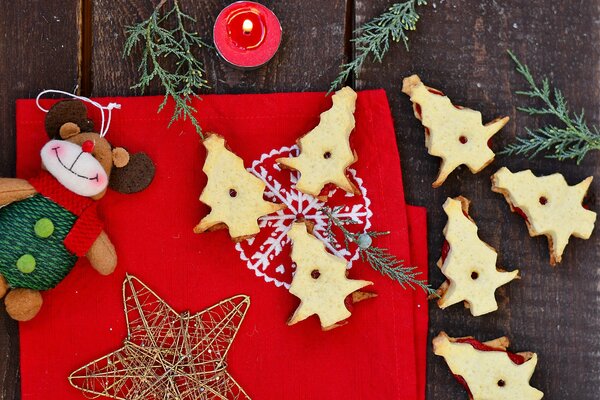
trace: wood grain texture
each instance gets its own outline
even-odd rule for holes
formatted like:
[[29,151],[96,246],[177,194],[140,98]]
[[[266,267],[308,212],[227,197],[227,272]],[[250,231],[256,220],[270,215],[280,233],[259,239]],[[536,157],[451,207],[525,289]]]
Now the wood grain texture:
[[[242,71],[229,66],[221,60],[214,50],[201,49],[197,55],[204,60],[211,93],[256,93],[265,92],[325,90],[345,55],[345,34],[346,0],[335,0],[313,4],[292,0],[278,1],[270,0],[261,2],[275,12],[283,27],[283,37],[279,51],[267,65],[254,71]],[[135,94],[128,88],[137,82],[138,58],[120,59],[114,55],[121,55],[125,38],[125,27],[148,17],[152,11],[152,3],[144,0],[99,0],[94,2],[93,17],[93,94],[97,96]],[[231,1],[225,0],[209,0],[211,1],[181,2],[183,11],[197,18],[196,29],[201,36],[211,42],[213,24],[218,14]],[[155,84],[145,93],[150,94],[162,93],[159,85]]]
[[[79,0],[58,0],[50,2],[42,0],[18,0],[1,2],[0,11],[0,108],[0,177],[14,176],[15,170],[15,99],[20,98],[35,97],[42,89],[53,88],[74,92],[78,84],[79,46]],[[1,301],[0,310],[0,399],[11,400],[20,398],[19,369],[19,343],[17,323],[8,317]]]
[[[446,221],[441,205],[447,196],[464,195],[472,200],[471,213],[480,228],[480,237],[500,251],[500,266],[522,269],[522,279],[497,291],[501,310],[477,319],[459,305],[442,311],[431,305],[430,339],[442,329],[455,336],[474,334],[484,340],[508,334],[516,351],[529,350],[539,353],[540,363],[531,383],[546,393],[545,399],[593,399],[600,384],[600,318],[597,311],[600,305],[599,275],[600,235],[597,228],[589,241],[573,239],[566,249],[562,264],[554,269],[549,266],[546,238],[530,238],[522,218],[511,212],[501,196],[490,191],[489,176],[503,165],[515,170],[532,168],[538,175],[561,171],[572,185],[592,173],[596,175],[588,205],[598,212],[600,155],[591,153],[580,166],[540,158],[530,161],[520,157],[500,157],[477,176],[464,169],[454,172],[440,189],[431,189],[440,161],[426,154],[422,125],[413,117],[409,99],[400,92],[402,78],[416,72],[428,85],[442,89],[455,103],[481,110],[486,121],[501,115],[511,116],[511,121],[496,137],[493,147],[498,150],[528,127],[534,128],[552,120],[528,117],[515,110],[517,105],[530,103],[512,93],[526,86],[504,52],[511,48],[539,76],[546,74],[562,89],[574,110],[586,108],[589,123],[600,124],[600,53],[597,21],[600,16],[600,0],[579,0],[564,2],[506,0],[502,1],[434,0],[419,9],[422,16],[416,32],[411,33],[411,50],[407,54],[402,45],[393,45],[383,64],[367,63],[355,85],[359,89],[382,87],[388,91],[398,137],[408,202],[428,207],[431,282],[437,286],[444,279],[435,266],[443,239],[441,232]],[[281,48],[269,65],[254,71],[239,71],[226,65],[211,50],[202,50],[213,93],[245,93],[287,91],[326,90],[350,46],[346,33],[348,22],[358,25],[387,9],[388,0],[310,2],[269,0],[263,2],[277,13],[285,30]],[[80,0],[31,1],[4,2],[0,10],[0,87],[0,176],[13,176],[15,159],[14,99],[34,96],[44,87],[74,91],[78,82]],[[137,78],[136,61],[121,58],[126,26],[149,16],[154,2],[142,0],[98,0],[93,3],[92,36],[93,51],[89,70],[92,95],[136,95],[130,88]],[[15,400],[19,397],[17,325],[0,311],[0,400]],[[442,359],[428,351],[428,399],[467,399],[463,389],[454,381]],[[208,39],[217,14],[230,0],[181,2],[186,11],[198,19],[197,30]],[[154,85],[146,94],[161,93],[160,86]]]
[[[502,196],[491,192],[489,178],[500,166],[507,166],[514,171],[530,168],[538,174],[563,173],[571,185],[600,172],[600,156],[591,153],[581,165],[538,158],[532,161],[519,157],[501,156],[481,173],[473,175],[465,168],[455,171],[441,188],[431,189],[439,167],[439,159],[427,155],[422,125],[414,118],[409,98],[400,92],[403,77],[417,72],[426,84],[444,91],[455,103],[482,111],[485,122],[502,115],[510,116],[511,122],[495,137],[493,147],[498,150],[524,132],[524,127],[535,127],[553,120],[528,117],[515,110],[517,105],[530,104],[526,99],[513,95],[514,90],[526,88],[524,80],[516,73],[506,53],[511,48],[538,76],[549,75],[556,86],[562,88],[573,110],[586,109],[588,122],[598,125],[600,118],[600,76],[597,20],[600,16],[599,1],[550,2],[541,0],[525,2],[516,0],[479,2],[434,0],[420,8],[421,19],[416,32],[410,34],[410,52],[406,52],[401,44],[393,47],[383,65],[368,63],[356,83],[359,89],[381,87],[388,89],[401,155],[408,202],[428,208],[431,283],[437,286],[444,280],[435,263],[440,255],[446,218],[441,207],[446,197],[462,194],[472,200],[472,215],[479,226],[481,238],[499,250],[499,264],[509,269],[520,268],[523,278],[500,289],[498,295],[500,310],[490,315],[475,318],[459,304],[442,311],[432,302],[430,316],[430,339],[443,329],[453,336],[474,335],[485,341],[503,335],[510,336],[515,351],[537,351],[540,361],[531,383],[546,393],[545,399],[595,399],[600,383],[600,318],[598,314],[600,303],[597,260],[600,255],[600,236],[597,230],[589,241],[572,239],[565,252],[562,264],[554,269],[549,266],[547,242],[544,237],[530,238],[523,220],[511,211]],[[428,350],[428,399],[467,399],[465,392],[450,374],[442,358],[435,356]],[[389,2],[382,0],[356,0],[356,19],[359,24],[384,11]],[[590,207],[598,212],[596,197],[600,187],[597,179],[592,185]]]

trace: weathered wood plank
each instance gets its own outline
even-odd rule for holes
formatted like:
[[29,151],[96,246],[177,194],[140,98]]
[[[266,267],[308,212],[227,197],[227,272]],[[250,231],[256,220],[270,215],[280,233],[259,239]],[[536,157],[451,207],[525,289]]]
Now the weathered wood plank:
[[[477,319],[459,305],[443,311],[432,304],[430,315],[430,339],[442,329],[454,336],[473,335],[486,340],[505,334],[510,337],[516,350],[530,350],[539,353],[540,363],[531,383],[545,392],[548,399],[593,399],[600,384],[599,366],[600,326],[597,258],[600,254],[600,237],[597,231],[590,241],[573,239],[567,248],[562,264],[553,270],[548,263],[548,252],[545,238],[530,238],[524,223],[516,214],[511,214],[503,198],[491,192],[489,178],[501,165],[516,170],[531,168],[538,173],[562,172],[571,184],[600,171],[599,154],[591,155],[580,165],[541,159],[529,161],[521,157],[501,157],[475,177],[466,168],[453,173],[441,188],[432,189],[430,185],[437,173],[439,161],[427,155],[424,145],[423,129],[412,113],[410,102],[400,91],[403,77],[417,72],[428,85],[440,88],[458,104],[481,110],[486,121],[500,115],[509,115],[512,121],[496,138],[493,147],[498,150],[528,127],[550,121],[526,117],[514,108],[526,100],[513,95],[514,90],[525,88],[524,81],[515,72],[505,51],[512,48],[536,75],[547,74],[564,92],[574,110],[586,109],[589,123],[600,122],[600,72],[597,67],[600,50],[596,44],[600,35],[596,25],[600,1],[547,2],[540,0],[524,3],[517,0],[476,2],[434,0],[419,9],[422,17],[416,32],[411,33],[411,49],[408,54],[401,44],[393,47],[383,65],[369,63],[356,83],[359,89],[381,87],[388,90],[396,126],[408,199],[411,203],[428,207],[431,282],[437,286],[444,279],[435,266],[443,239],[441,231],[447,221],[441,207],[447,196],[465,195],[472,200],[472,214],[479,225],[481,238],[500,250],[500,265],[522,269],[522,279],[499,290],[500,311]],[[466,398],[464,391],[453,379],[442,359],[433,355],[430,348],[428,356],[428,399]],[[356,0],[356,23],[360,24],[385,10],[389,1]],[[596,180],[591,190],[591,194],[599,192],[600,185]],[[598,202],[593,200],[590,207],[598,212]]]
[[[57,0],[51,2],[40,0],[2,2],[0,9],[0,61],[0,108],[0,176],[13,176],[15,172],[15,104],[16,98],[35,97],[42,89],[53,88],[74,92],[78,84],[80,7],[80,0]],[[20,395],[19,372],[19,343],[17,323],[7,317],[2,304],[0,314],[0,399],[7,400],[18,399]]]
[[[336,0],[316,4],[287,0],[261,2],[273,10],[281,21],[284,33],[280,50],[267,66],[253,71],[243,71],[232,68],[220,59],[214,50],[204,49],[199,51],[199,55],[204,59],[209,82],[212,87],[210,93],[246,93],[286,91],[326,90],[331,76],[345,56],[345,40],[346,0]],[[125,27],[148,17],[154,7],[149,1],[100,0],[94,2],[93,23],[93,94],[97,96],[134,94],[129,88],[137,81],[137,60],[120,58],[125,40]],[[213,24],[219,12],[231,2],[226,0],[195,2],[182,2],[181,6],[184,11],[197,19],[196,28],[201,36],[211,41]],[[163,93],[157,83],[148,90],[147,94]]]
[[[540,354],[540,366],[532,382],[546,392],[546,398],[591,399],[600,383],[597,332],[600,326],[596,260],[600,254],[598,234],[589,241],[574,240],[567,248],[564,262],[554,271],[547,264],[548,255],[544,238],[529,239],[524,223],[510,211],[501,196],[489,192],[489,176],[502,164],[515,169],[533,168],[537,173],[563,172],[571,184],[600,170],[600,157],[591,154],[581,166],[544,160],[528,161],[519,157],[502,157],[476,177],[464,169],[453,174],[441,189],[430,189],[439,163],[425,154],[422,126],[412,116],[408,99],[400,93],[401,78],[416,71],[429,85],[441,87],[457,103],[482,110],[486,120],[505,113],[512,119],[493,146],[498,150],[526,127],[545,122],[518,114],[514,106],[524,101],[511,95],[515,89],[524,87],[503,51],[510,47],[537,73],[550,74],[555,83],[562,88],[574,109],[587,108],[589,122],[599,123],[599,72],[596,67],[600,50],[596,47],[600,34],[593,23],[598,17],[600,1],[551,3],[538,0],[524,5],[516,0],[501,3],[487,1],[473,7],[473,2],[437,0],[422,8],[423,18],[416,33],[411,34],[411,53],[396,45],[383,65],[367,65],[357,83],[358,88],[381,87],[387,88],[396,121],[408,197],[413,204],[429,206],[432,283],[439,284],[443,279],[434,266],[442,241],[441,230],[446,221],[440,207],[446,197],[463,194],[473,200],[472,215],[479,224],[482,238],[500,250],[500,265],[522,269],[523,279],[499,291],[501,310],[487,317],[474,318],[459,306],[443,311],[432,308],[430,335],[443,329],[454,335],[475,334],[485,340],[505,333],[512,338],[516,350],[533,350]],[[5,3],[0,14],[0,61],[2,112],[0,119],[0,175],[14,175],[14,98],[33,96],[44,87],[74,90],[78,82],[79,0],[60,0],[60,4],[38,1]],[[322,6],[290,1],[264,2],[280,16],[284,30],[284,40],[277,56],[267,67],[245,73],[228,67],[212,52],[203,52],[214,93],[259,92],[326,89],[344,55],[346,2],[337,0]],[[94,3],[93,95],[128,95],[137,75],[134,61],[120,59],[126,26],[150,14],[150,3],[100,0]],[[18,399],[18,338],[16,325],[2,312],[0,316],[0,348],[5,350],[0,358],[0,399]],[[465,395],[446,370],[442,360],[429,353],[428,399],[459,398]],[[216,15],[229,1],[185,3],[188,12],[199,19],[198,30],[208,38]],[[356,0],[356,20],[358,24],[383,11],[389,2]],[[598,181],[592,186],[592,193],[598,193]],[[598,203],[593,199],[590,206],[597,210]],[[156,85],[148,93],[160,93]]]

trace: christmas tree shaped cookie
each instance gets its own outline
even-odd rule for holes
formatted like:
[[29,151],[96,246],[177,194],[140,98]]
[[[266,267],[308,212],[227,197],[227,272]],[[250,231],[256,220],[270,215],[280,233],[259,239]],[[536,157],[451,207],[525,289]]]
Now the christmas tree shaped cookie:
[[548,176],[537,177],[529,170],[513,173],[504,166],[492,176],[492,190],[504,195],[513,212],[517,212],[525,218],[530,236],[544,235],[548,237],[550,252],[550,264],[555,265],[561,262],[563,252],[571,235],[584,239],[589,239],[593,230],[596,217],[596,213],[586,209],[582,206],[582,202],[592,181],[593,177],[589,177],[574,186],[570,186],[559,172]]
[[537,354],[528,352],[518,353],[511,353],[506,350],[509,345],[509,338],[503,337],[488,342],[482,343],[470,337],[460,338],[452,338],[442,331],[433,341],[434,355],[443,356],[451,371],[468,392],[470,400],[538,400],[543,398],[543,393],[537,389],[530,386],[529,382],[537,364]]
[[404,79],[402,90],[405,94],[409,95],[412,102],[415,115],[425,127],[425,143],[429,153],[442,159],[439,174],[432,186],[439,187],[451,172],[459,166],[464,164],[474,173],[479,172],[494,160],[495,155],[488,145],[489,140],[509,121],[508,117],[496,119],[483,126],[481,112],[453,105],[448,97],[438,90],[425,86],[417,75],[413,75]]
[[200,197],[200,201],[211,207],[211,211],[194,229],[195,233],[222,228],[227,228],[232,239],[239,241],[258,233],[259,229],[257,218],[281,210],[285,206],[268,202],[263,199],[263,194],[265,187],[264,182],[246,170],[242,159],[226,148],[225,139],[216,134],[210,134],[203,142],[207,150],[207,156],[203,168],[208,178],[207,184]]
[[441,296],[437,303],[442,309],[464,300],[473,316],[478,316],[495,311],[498,307],[495,297],[495,292],[497,288],[518,277],[518,270],[506,272],[496,268],[497,253],[494,249],[478,237],[478,227],[468,215],[469,200],[461,196],[454,199],[448,198],[442,207],[449,218],[444,230],[446,240],[445,249],[438,263],[442,273],[449,279],[437,290]]
[[317,197],[325,185],[331,183],[351,193],[357,193],[357,189],[348,178],[346,174],[346,169],[358,159],[350,147],[349,138],[355,126],[354,114],[357,95],[351,88],[345,87],[335,93],[332,98],[333,104],[331,108],[321,114],[320,124],[298,140],[300,154],[296,157],[283,158],[277,159],[278,164],[300,172],[300,177],[295,187],[300,191]]
[[[302,222],[295,222],[288,233],[289,238],[293,241],[291,257],[297,267],[290,288],[290,292],[302,301],[288,322],[289,326],[316,314],[319,318],[323,331],[342,325],[342,321],[352,316],[345,303],[346,298],[365,286],[372,285],[369,281],[347,279],[346,261],[327,252],[323,243],[307,231],[307,226]],[[358,295],[361,300],[366,296]]]

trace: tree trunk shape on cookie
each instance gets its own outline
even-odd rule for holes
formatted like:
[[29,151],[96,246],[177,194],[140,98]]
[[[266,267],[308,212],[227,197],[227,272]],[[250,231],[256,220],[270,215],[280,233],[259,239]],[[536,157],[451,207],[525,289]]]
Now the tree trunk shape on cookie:
[[352,151],[349,141],[350,135],[355,126],[354,114],[357,95],[350,87],[344,87],[335,93],[332,98],[333,104],[331,108],[321,114],[319,125],[298,140],[298,145],[301,153],[296,157],[283,158],[277,159],[278,163],[286,167],[300,172],[300,177],[296,185],[297,189],[303,192],[317,197],[326,184],[333,184],[350,193],[356,193],[357,189],[346,175],[346,169],[357,160],[356,154]]

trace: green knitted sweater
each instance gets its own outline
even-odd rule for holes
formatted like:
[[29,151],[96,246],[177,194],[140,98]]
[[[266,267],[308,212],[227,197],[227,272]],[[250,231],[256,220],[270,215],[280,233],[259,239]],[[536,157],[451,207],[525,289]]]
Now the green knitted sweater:
[[[63,242],[77,219],[75,215],[46,197],[37,194],[30,198],[10,204],[0,209],[0,273],[12,288],[26,288],[38,290],[45,290],[55,287],[71,270],[77,261],[78,257],[67,250]],[[40,219],[48,219],[52,222],[53,228],[52,234],[47,237],[40,237],[33,228]],[[35,260],[35,266],[33,270],[27,273],[18,268],[18,260],[25,255]]]

